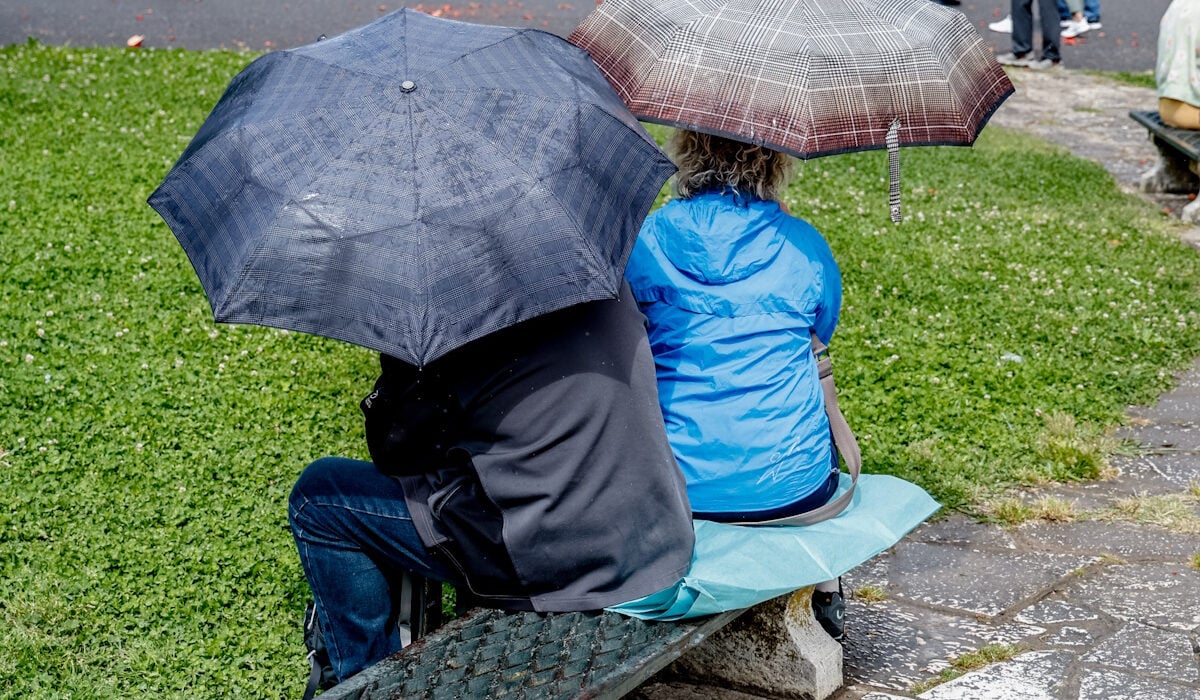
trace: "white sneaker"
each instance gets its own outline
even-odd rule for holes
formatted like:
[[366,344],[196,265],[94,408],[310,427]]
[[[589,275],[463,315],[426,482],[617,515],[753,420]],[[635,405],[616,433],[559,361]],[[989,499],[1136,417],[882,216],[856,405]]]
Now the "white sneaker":
[[1012,34],[1012,20],[1011,15],[1009,15],[1000,20],[987,25],[992,32]]
[[1074,38],[1088,31],[1090,26],[1086,19],[1077,21],[1073,20],[1069,20],[1065,28],[1062,30],[1061,35],[1064,38]]

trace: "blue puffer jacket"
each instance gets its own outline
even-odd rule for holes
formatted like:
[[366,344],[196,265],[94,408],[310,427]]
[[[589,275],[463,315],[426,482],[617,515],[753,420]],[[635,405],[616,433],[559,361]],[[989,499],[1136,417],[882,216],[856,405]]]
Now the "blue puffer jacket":
[[775,201],[752,200],[731,192],[712,192],[670,202],[645,220],[625,274],[649,323],[661,402],[670,441],[685,476],[692,510],[713,513],[748,513],[786,506],[815,491],[829,476],[832,444],[815,362],[811,352],[810,328],[826,343],[836,327],[841,300],[841,276],[828,245],[813,225],[783,212]]

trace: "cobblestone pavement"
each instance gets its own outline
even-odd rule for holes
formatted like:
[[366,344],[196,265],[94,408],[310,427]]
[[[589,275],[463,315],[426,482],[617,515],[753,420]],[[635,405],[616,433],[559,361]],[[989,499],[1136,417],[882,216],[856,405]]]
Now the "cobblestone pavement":
[[[1046,497],[1071,504],[1077,514],[1174,508],[1183,523],[1170,528],[1124,520],[1077,518],[1071,522],[1031,522],[1014,529],[981,524],[958,514],[921,526],[896,547],[845,576],[847,590],[870,588],[884,599],[869,604],[852,597],[848,605],[844,665],[845,685],[834,700],[1028,700],[1200,700],[1200,572],[1194,559],[1200,552],[1200,425],[1200,364],[1199,360],[1154,406],[1129,408],[1130,422],[1117,435],[1141,444],[1138,454],[1114,458],[1115,478],[1021,494],[1030,504]],[[993,117],[993,124],[1033,133],[1104,165],[1127,192],[1136,191],[1137,177],[1152,165],[1157,154],[1144,131],[1128,117],[1128,111],[1156,106],[1153,90],[1120,85],[1094,75],[1061,71],[1013,73],[1018,90]],[[656,700],[755,699],[732,691],[664,682],[644,687],[644,696]],[[981,649],[996,650],[1002,659],[944,682],[931,684],[953,660]],[[1159,204],[1178,210],[1186,198],[1162,198]],[[1200,243],[1197,231],[1184,235]]]

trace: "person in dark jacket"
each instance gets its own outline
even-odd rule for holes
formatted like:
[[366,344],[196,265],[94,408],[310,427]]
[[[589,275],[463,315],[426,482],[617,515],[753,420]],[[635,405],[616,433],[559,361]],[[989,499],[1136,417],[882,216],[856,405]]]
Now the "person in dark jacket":
[[420,369],[385,355],[375,390],[362,402],[372,463],[332,457],[312,463],[299,478],[290,498],[289,518],[335,673],[341,681],[401,647],[396,625],[399,579],[404,570],[461,585],[480,603],[506,609],[546,611],[592,610],[632,600],[674,585],[689,568],[694,538],[684,481],[666,438],[643,316],[626,284],[618,300],[585,303],[530,320],[469,343]]
[[[827,242],[811,224],[787,213],[778,201],[792,165],[789,157],[779,151],[693,131],[677,130],[671,140],[672,155],[679,169],[673,182],[677,197],[645,219],[625,274],[649,323],[661,403],[670,442],[686,478],[689,498],[697,519],[734,523],[759,523],[807,513],[829,502],[839,485],[839,459],[833,443],[811,337],[828,344],[836,327],[842,299],[841,275]],[[835,639],[842,639],[844,602],[838,580],[819,583],[813,601],[815,617]]]

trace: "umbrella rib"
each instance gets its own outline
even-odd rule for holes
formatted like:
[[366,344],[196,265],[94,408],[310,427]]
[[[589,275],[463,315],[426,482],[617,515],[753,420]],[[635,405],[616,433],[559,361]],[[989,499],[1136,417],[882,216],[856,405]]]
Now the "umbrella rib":
[[436,69],[422,76],[424,78],[435,76],[440,73],[452,70],[460,62],[469,57],[491,48],[524,36],[528,34],[540,34],[544,33],[537,30],[511,28],[512,33],[487,44],[476,47],[456,57],[451,61]]

